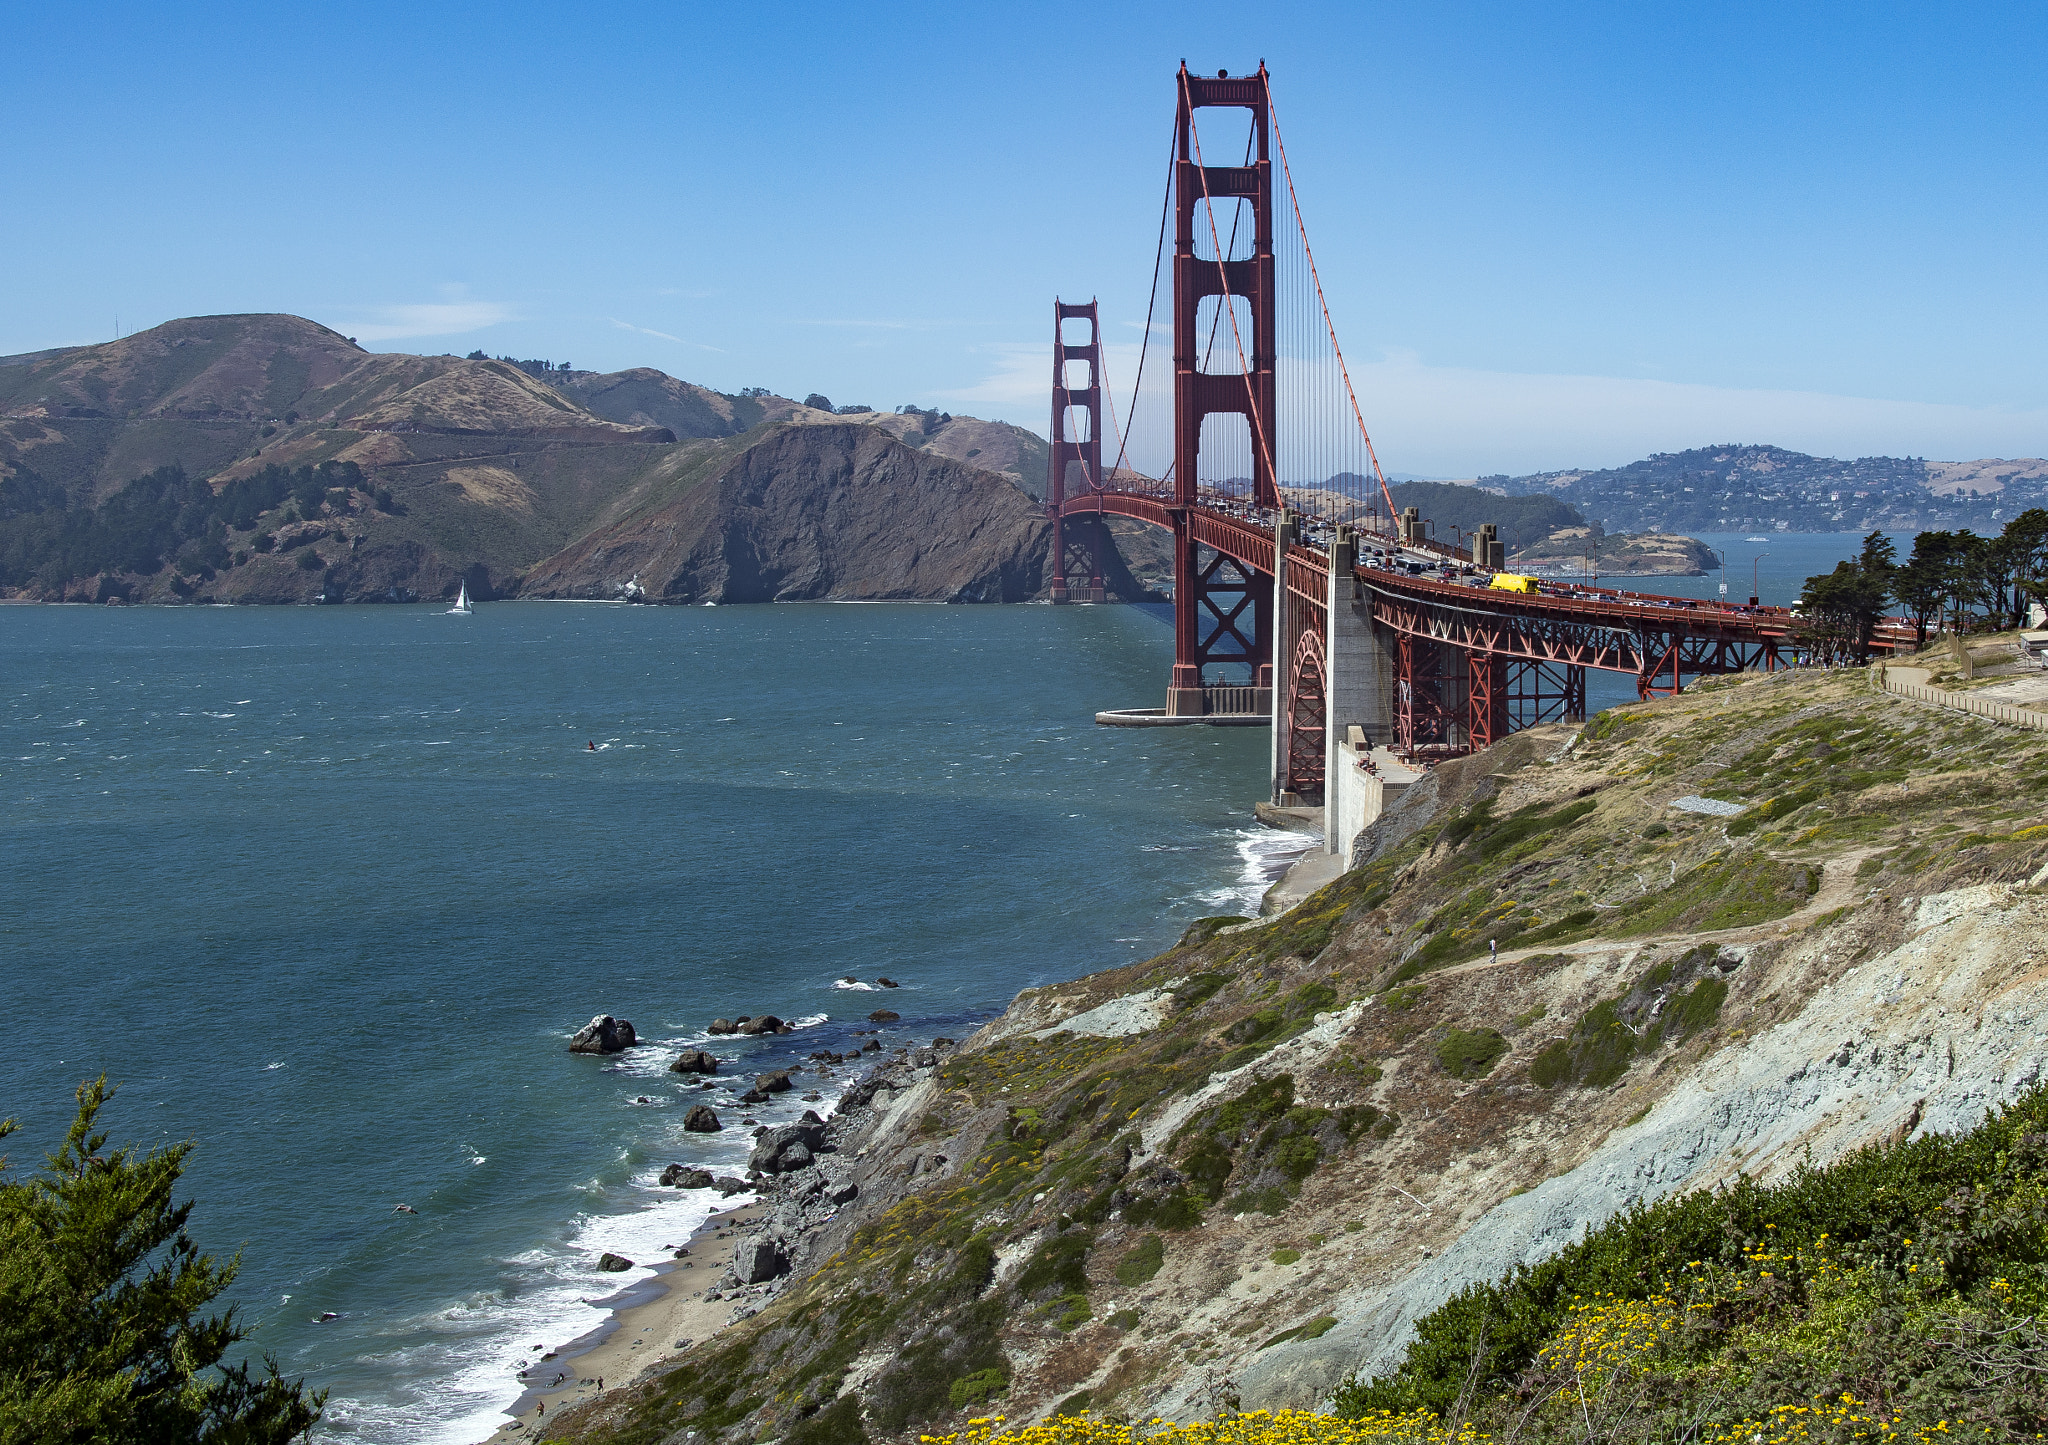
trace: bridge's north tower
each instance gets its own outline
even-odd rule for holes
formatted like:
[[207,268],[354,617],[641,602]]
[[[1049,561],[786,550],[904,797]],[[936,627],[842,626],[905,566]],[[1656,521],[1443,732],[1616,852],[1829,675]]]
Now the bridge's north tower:
[[[1074,482],[1083,490],[1099,492],[1105,485],[1101,463],[1102,368],[1101,341],[1097,301],[1068,305],[1055,299],[1051,439],[1047,499],[1051,523],[1051,602],[1101,602],[1105,598],[1100,551],[1104,541],[1101,519],[1063,518],[1062,509]],[[1068,323],[1086,321],[1087,341],[1068,341]]]

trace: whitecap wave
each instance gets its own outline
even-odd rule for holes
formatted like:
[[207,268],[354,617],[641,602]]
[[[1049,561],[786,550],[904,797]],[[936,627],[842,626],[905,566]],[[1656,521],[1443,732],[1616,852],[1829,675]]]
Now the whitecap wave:
[[1233,830],[1227,835],[1240,863],[1236,877],[1226,884],[1189,895],[1187,899],[1207,909],[1255,915],[1266,891],[1303,855],[1321,846],[1319,837],[1261,827]]
[[842,978],[831,982],[830,987],[836,990],[855,991],[880,991],[876,985],[853,979]]

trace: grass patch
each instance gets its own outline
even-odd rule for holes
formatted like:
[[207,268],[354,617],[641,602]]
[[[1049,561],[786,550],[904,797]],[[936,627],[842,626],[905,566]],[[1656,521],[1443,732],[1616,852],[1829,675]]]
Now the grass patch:
[[1466,1030],[1451,1027],[1435,1046],[1435,1056],[1440,1066],[1454,1077],[1465,1080],[1480,1078],[1487,1074],[1508,1051],[1509,1045],[1500,1033],[1492,1029]]
[[1287,1342],[1299,1340],[1305,1341],[1319,1338],[1337,1325],[1337,1317],[1325,1314],[1306,1323],[1274,1335],[1258,1347],[1261,1351]]
[[1298,1262],[1302,1257],[1302,1252],[1287,1246],[1273,1250],[1270,1256],[1271,1262],[1278,1266],[1287,1266]]
[[1663,932],[1699,932],[1744,926],[1779,918],[1797,910],[1819,887],[1820,869],[1803,864],[1782,863],[1754,851],[1733,857],[1714,855],[1640,906],[1630,908],[1619,932],[1624,936]]
[[1005,1371],[998,1366],[954,1379],[949,1386],[949,1402],[955,1410],[962,1410],[977,1407],[1007,1392],[1009,1381]]
[[1715,1022],[1728,989],[1715,966],[1721,956],[1715,945],[1702,945],[1675,959],[1656,965],[1625,993],[1599,1002],[1579,1018],[1568,1038],[1550,1043],[1537,1054],[1530,1067],[1530,1082],[1547,1089],[1569,1084],[1604,1088],[1622,1077],[1636,1057],[1649,1054],[1668,1042],[1680,1042]]
[[1115,1268],[1115,1276],[1120,1284],[1133,1287],[1145,1284],[1157,1275],[1163,1264],[1164,1241],[1158,1234],[1149,1234],[1121,1258]]

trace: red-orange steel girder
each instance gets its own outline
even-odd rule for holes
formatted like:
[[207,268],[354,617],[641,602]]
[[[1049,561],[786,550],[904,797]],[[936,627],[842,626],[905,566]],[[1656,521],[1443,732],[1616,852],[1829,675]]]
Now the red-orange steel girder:
[[1306,802],[1319,805],[1324,797],[1327,735],[1327,683],[1324,642],[1320,629],[1305,627],[1296,644],[1289,669],[1286,693],[1286,790]]
[[1510,730],[1507,691],[1507,659],[1496,653],[1475,653],[1467,655],[1468,675],[1466,730],[1472,749],[1483,749],[1504,738]]

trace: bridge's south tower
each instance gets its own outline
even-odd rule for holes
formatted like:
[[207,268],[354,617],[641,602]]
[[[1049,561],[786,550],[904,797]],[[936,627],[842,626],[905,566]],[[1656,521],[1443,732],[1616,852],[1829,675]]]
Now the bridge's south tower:
[[[1254,76],[1195,76],[1182,64],[1176,124],[1174,295],[1174,427],[1175,659],[1167,701],[1168,715],[1191,716],[1205,712],[1204,674],[1211,665],[1243,664],[1256,684],[1271,686],[1272,590],[1249,570],[1218,554],[1200,566],[1190,510],[1198,502],[1204,419],[1220,413],[1244,416],[1251,444],[1249,504],[1276,512],[1281,504],[1276,471],[1276,275],[1268,78],[1263,64]],[[1237,106],[1251,111],[1248,165],[1212,165],[1202,156],[1196,110]],[[1227,238],[1240,230],[1229,218],[1240,202],[1249,205],[1252,234],[1250,255],[1232,260]]]

